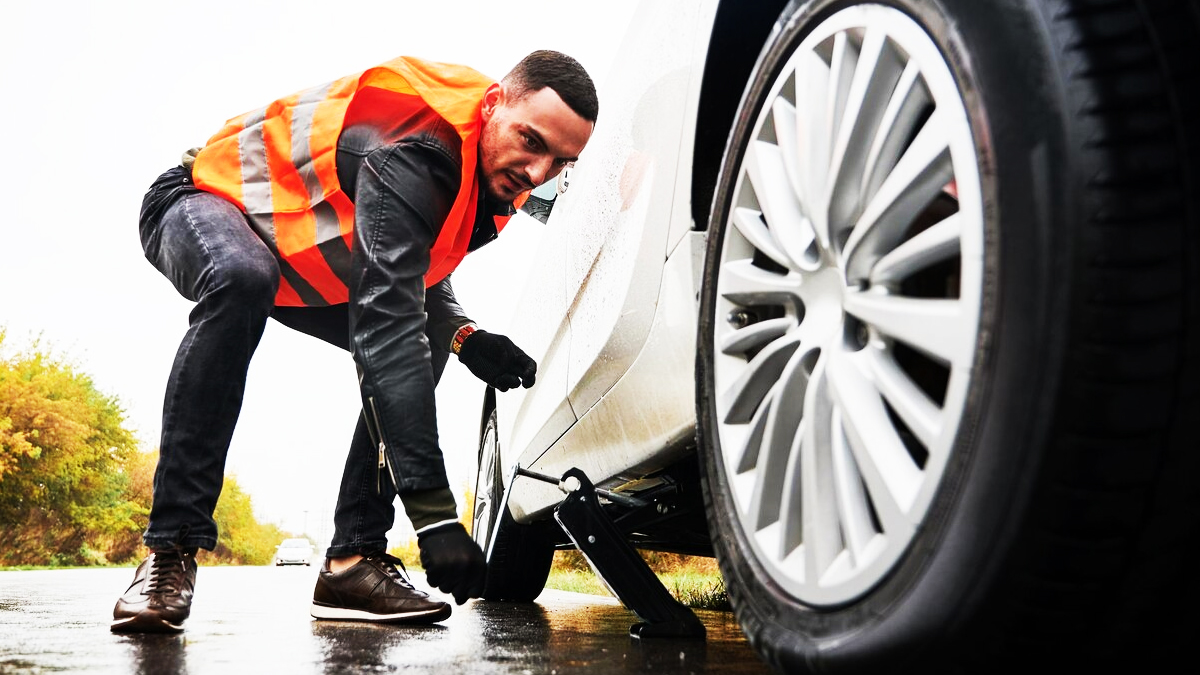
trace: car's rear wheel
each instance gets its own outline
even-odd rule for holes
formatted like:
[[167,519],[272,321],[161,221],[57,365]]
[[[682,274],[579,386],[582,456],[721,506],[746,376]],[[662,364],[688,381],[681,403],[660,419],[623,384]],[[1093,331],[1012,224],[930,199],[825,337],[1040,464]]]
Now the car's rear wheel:
[[977,672],[1046,658],[1103,663],[1127,654],[1159,659],[1195,628],[1196,587],[1182,552],[1197,541],[1200,277],[1200,108],[1193,46],[1200,33],[1196,3],[1149,5],[1118,0],[982,3],[972,0],[815,1],[790,4],[747,89],[722,169],[711,220],[698,341],[697,394],[706,503],[716,551],[739,620],[762,655],[781,670],[815,672],[959,668]]
[[472,536],[487,555],[487,581],[483,595],[484,599],[520,602],[533,601],[544,588],[553,561],[554,545],[543,524],[523,525],[515,522],[504,505],[504,479],[501,465],[497,429],[497,413],[492,410],[481,434],[472,528]]

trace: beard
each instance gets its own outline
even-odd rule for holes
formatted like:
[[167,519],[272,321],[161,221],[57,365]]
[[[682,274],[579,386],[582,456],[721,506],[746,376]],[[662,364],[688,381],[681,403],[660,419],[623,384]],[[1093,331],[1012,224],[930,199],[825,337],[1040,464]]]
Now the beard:
[[522,193],[533,188],[524,179],[508,171],[498,170],[490,173],[485,173],[484,184],[489,196],[496,200],[504,202],[512,202]]

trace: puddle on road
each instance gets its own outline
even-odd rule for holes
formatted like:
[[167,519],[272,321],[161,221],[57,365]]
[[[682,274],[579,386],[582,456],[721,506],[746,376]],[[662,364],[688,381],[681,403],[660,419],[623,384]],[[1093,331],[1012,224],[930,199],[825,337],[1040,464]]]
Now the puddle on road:
[[585,670],[589,673],[620,672],[689,673],[764,673],[768,672],[749,649],[735,623],[720,612],[700,612],[709,632],[707,640],[641,639],[629,637],[628,630],[637,617],[619,605],[607,604],[557,607],[532,604],[477,602],[456,609],[447,626],[419,627],[362,625],[349,622],[313,622],[312,630],[327,669],[356,668],[365,670],[426,669],[432,672],[523,672],[560,674]]
[[247,672],[287,672],[301,675],[398,671],[450,673],[454,675],[605,673],[650,673],[668,675],[710,672],[763,675],[769,672],[747,644],[731,614],[723,612],[697,612],[707,629],[707,640],[638,639],[628,636],[637,616],[612,599],[547,591],[536,605],[476,601],[457,607],[445,623],[432,626],[393,626],[313,620],[308,614],[312,585],[312,574],[263,568],[204,568],[197,600],[183,635],[112,635],[108,630],[114,600],[128,582],[128,570],[0,574],[0,673],[50,672],[123,675],[127,673],[185,673],[189,675],[228,675]]

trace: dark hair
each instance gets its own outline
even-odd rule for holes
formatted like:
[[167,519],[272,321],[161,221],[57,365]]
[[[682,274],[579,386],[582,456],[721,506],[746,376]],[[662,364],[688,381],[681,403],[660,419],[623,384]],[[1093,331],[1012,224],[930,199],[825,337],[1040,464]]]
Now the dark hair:
[[556,92],[567,106],[587,121],[595,123],[598,115],[598,99],[593,81],[581,65],[570,56],[551,50],[539,50],[531,53],[520,61],[503,79],[510,100],[516,101],[547,87]]

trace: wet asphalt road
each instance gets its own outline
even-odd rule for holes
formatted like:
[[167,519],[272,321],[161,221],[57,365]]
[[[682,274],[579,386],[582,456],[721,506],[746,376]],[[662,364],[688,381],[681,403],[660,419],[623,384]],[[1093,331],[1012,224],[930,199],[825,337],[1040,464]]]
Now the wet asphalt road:
[[[133,577],[131,568],[0,572],[0,673],[175,673],[231,675],[237,673],[364,673],[387,672],[476,674],[653,673],[657,675],[696,673],[764,674],[769,672],[747,643],[731,613],[697,611],[708,631],[705,641],[639,640],[627,636],[636,616],[613,599],[547,590],[536,603],[526,605],[473,601],[455,608],[451,619],[432,627],[394,627],[345,622],[317,622],[307,614],[317,567],[200,567],[192,614],[181,636],[121,636],[107,630],[114,602]],[[420,588],[424,579],[414,574]]]

